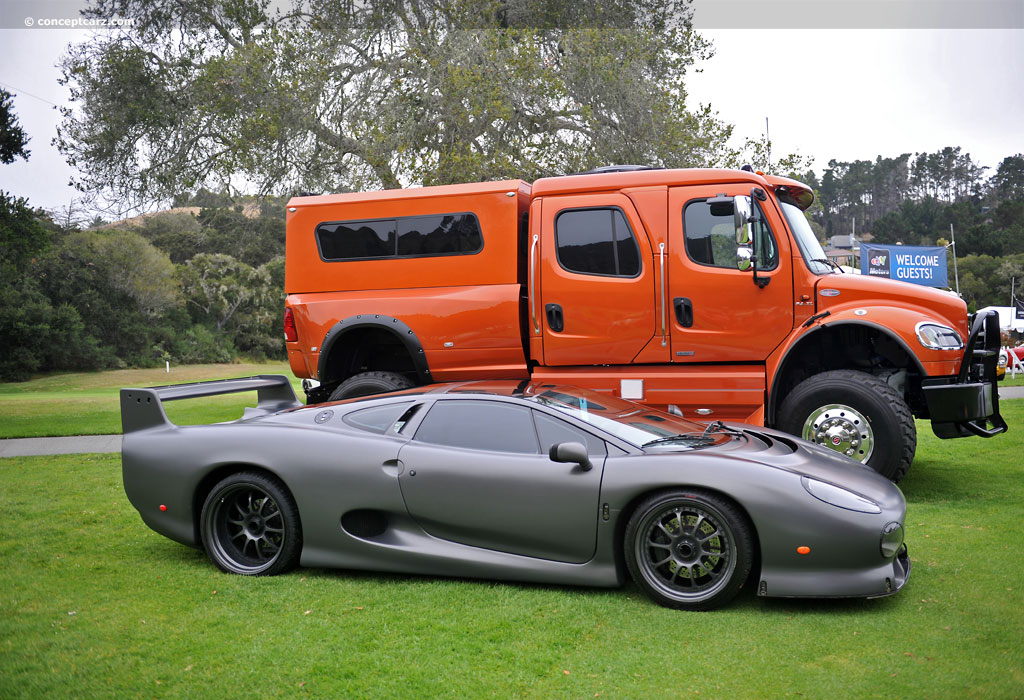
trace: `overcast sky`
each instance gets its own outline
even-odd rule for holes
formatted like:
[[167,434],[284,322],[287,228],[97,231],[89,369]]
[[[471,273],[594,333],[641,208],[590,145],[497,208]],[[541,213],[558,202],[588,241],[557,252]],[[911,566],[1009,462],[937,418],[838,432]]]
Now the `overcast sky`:
[[[691,104],[710,104],[722,120],[735,125],[737,138],[763,136],[767,118],[775,157],[794,152],[814,158],[814,168],[820,176],[830,159],[851,160],[938,150],[946,146],[959,146],[978,163],[994,170],[1001,159],[1024,151],[1024,2],[1020,0],[986,0],[958,5],[968,8],[991,6],[1011,12],[1009,16],[973,12],[971,26],[1016,28],[956,28],[963,20],[919,22],[920,12],[907,21],[865,22],[865,28],[840,29],[860,23],[834,15],[818,22],[793,21],[793,11],[774,24],[802,26],[764,28],[765,18],[735,9],[777,7],[788,3],[748,3],[734,0],[714,6],[733,10],[701,22],[698,2],[698,31],[714,43],[716,55],[688,80]],[[74,173],[50,144],[61,116],[54,106],[67,104],[68,91],[56,83],[60,73],[55,66],[67,43],[88,40],[92,30],[24,27],[24,18],[11,17],[15,5],[7,5],[0,22],[0,86],[16,94],[14,108],[30,137],[31,160],[0,167],[0,189],[29,198],[31,204],[53,210],[68,205],[76,193],[66,185]],[[934,5],[938,0],[909,0],[882,4],[886,7]],[[855,3],[837,1],[824,7],[871,9],[871,0]],[[808,0],[791,0],[803,12]],[[740,25],[759,28],[721,28]]]

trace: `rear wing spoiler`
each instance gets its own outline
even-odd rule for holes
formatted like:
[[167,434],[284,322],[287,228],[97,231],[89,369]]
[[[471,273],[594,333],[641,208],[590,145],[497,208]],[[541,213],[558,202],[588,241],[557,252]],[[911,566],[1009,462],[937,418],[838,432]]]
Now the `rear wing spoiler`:
[[282,375],[260,375],[246,378],[230,379],[146,388],[122,388],[120,393],[122,428],[124,434],[131,432],[160,427],[170,427],[174,425],[167,416],[161,402],[221,395],[256,390],[258,394],[258,404],[256,408],[247,408],[244,417],[267,414],[303,405],[297,398],[288,378]]

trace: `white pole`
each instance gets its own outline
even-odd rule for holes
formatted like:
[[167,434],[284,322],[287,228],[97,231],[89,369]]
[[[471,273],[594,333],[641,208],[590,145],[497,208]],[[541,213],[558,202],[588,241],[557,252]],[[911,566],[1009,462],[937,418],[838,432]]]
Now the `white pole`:
[[169,361],[165,361],[166,367],[166,373],[169,373]]
[[956,289],[958,296],[960,295],[958,276],[955,242],[955,237],[954,230],[952,222],[950,225],[951,237],[951,242],[953,254],[954,270],[955,275]]

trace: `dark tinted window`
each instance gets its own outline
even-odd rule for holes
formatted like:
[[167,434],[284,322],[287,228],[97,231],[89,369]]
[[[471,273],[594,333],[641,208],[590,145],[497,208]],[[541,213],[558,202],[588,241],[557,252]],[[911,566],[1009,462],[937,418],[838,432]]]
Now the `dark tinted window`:
[[432,406],[414,435],[416,441],[462,448],[503,452],[538,454],[538,445],[530,408],[489,401],[459,400],[439,400]]
[[600,209],[571,210],[560,213],[555,221],[557,253],[561,266],[567,270],[578,273],[632,277],[640,274],[640,263],[639,248],[623,212],[616,208]]
[[453,215],[412,217],[397,220],[398,242],[398,256],[420,256],[458,254],[477,252],[482,248],[483,241],[478,222],[473,214],[457,214]]
[[332,260],[385,257],[394,256],[396,239],[395,230],[395,220],[379,220],[322,224],[318,226],[316,231],[322,257],[326,260]]
[[606,452],[604,441],[564,421],[539,412],[534,412],[537,430],[542,454],[547,454],[552,445],[565,442],[578,442],[584,444],[587,448],[588,454],[605,456]]
[[333,261],[388,257],[404,257],[473,254],[483,249],[483,239],[478,220],[472,212],[431,216],[415,216],[392,219],[321,223],[315,231],[321,255],[324,260]]
[[348,414],[343,418],[344,422],[355,427],[377,433],[384,433],[409,407],[409,402],[400,402],[356,411]]
[[[688,256],[696,262],[707,265],[732,269],[737,269],[737,247],[732,210],[717,215],[713,214],[707,201],[693,201],[686,206],[684,212],[684,225],[685,245]],[[757,238],[758,269],[771,269],[776,267],[778,257],[774,239],[765,221],[765,217],[759,208],[758,222],[754,224],[754,234]]]

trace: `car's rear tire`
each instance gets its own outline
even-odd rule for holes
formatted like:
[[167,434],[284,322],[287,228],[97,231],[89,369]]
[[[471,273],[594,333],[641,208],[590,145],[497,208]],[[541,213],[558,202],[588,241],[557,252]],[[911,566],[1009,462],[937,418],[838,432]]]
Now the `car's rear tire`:
[[239,472],[225,478],[215,485],[207,497],[201,512],[200,529],[203,545],[210,559],[225,572],[246,575],[273,575],[285,572],[296,566],[301,551],[302,535],[297,506],[287,488],[275,478],[255,472]]
[[336,387],[330,397],[331,402],[344,399],[400,390],[414,386],[413,382],[403,375],[395,372],[383,371],[372,371],[358,374],[348,378]]
[[699,490],[674,490],[653,495],[639,505],[628,522],[624,538],[625,559],[633,580],[653,601],[670,608],[696,611],[717,608],[732,600],[747,580],[753,562],[754,540],[753,529],[745,515],[735,504],[715,494]]
[[904,477],[912,462],[916,448],[916,428],[912,414],[902,395],[887,383],[874,375],[852,370],[835,370],[815,375],[798,384],[780,405],[778,425],[779,429],[849,456],[869,466],[895,483]]

